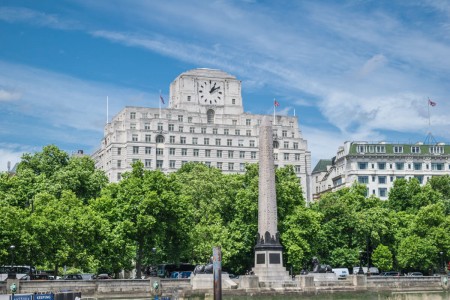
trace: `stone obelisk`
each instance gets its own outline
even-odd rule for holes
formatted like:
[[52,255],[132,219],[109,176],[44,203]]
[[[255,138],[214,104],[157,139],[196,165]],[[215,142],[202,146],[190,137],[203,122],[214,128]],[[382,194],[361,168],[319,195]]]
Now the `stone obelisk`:
[[255,248],[255,266],[253,270],[258,277],[260,282],[276,282],[289,280],[289,272],[283,267],[282,246],[279,240],[279,233],[277,227],[277,221],[278,223],[275,182],[275,173],[273,149],[273,135],[272,124],[269,117],[265,116],[261,122],[259,130],[259,187],[258,210],[258,238]]

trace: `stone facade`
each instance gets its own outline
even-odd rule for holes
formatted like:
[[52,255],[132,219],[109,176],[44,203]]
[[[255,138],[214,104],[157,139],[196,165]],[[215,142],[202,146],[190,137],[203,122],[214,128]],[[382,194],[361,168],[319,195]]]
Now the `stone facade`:
[[[258,163],[259,153],[258,144],[259,126],[264,115],[257,115],[244,112],[240,81],[233,76],[222,71],[206,69],[194,69],[178,76],[170,85],[170,94],[168,107],[164,109],[144,107],[126,107],[112,118],[111,122],[105,125],[103,138],[100,147],[92,156],[96,163],[96,168],[103,169],[111,182],[119,181],[123,173],[131,170],[131,162],[141,159],[146,169],[152,170],[159,169],[165,172],[174,172],[187,162],[201,162],[220,169],[226,173],[245,173],[245,163]],[[276,115],[273,129],[275,166],[293,165],[303,190],[304,196],[307,201],[311,198],[310,186],[311,154],[307,147],[307,141],[303,139],[296,116],[280,116]]]

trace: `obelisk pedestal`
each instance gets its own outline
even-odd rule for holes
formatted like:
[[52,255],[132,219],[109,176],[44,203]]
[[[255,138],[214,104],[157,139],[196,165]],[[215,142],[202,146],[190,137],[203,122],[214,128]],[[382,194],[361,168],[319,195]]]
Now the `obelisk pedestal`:
[[273,134],[272,125],[268,117],[264,117],[260,125],[259,136],[259,187],[258,210],[258,239],[255,248],[255,265],[253,269],[254,274],[259,277],[259,282],[263,284],[286,281],[290,280],[289,272],[283,266],[282,246],[279,240],[279,233],[277,229],[277,209],[275,183],[275,172],[273,152]]

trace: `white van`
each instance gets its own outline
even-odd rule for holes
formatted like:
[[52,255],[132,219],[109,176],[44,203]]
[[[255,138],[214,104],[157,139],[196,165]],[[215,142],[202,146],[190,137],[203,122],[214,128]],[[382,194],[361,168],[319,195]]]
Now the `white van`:
[[349,271],[348,268],[333,268],[332,270],[335,274],[338,279],[344,279],[349,275]]

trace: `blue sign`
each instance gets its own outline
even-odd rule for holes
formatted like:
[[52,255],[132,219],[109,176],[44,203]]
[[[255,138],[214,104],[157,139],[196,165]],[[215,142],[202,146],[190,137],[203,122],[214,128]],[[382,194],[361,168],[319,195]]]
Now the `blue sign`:
[[32,295],[13,295],[11,299],[14,300],[32,300]]
[[34,300],[54,300],[54,295],[52,294],[37,294],[34,296]]

